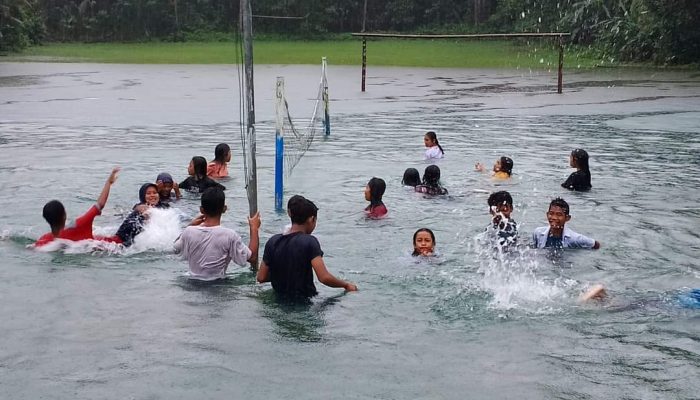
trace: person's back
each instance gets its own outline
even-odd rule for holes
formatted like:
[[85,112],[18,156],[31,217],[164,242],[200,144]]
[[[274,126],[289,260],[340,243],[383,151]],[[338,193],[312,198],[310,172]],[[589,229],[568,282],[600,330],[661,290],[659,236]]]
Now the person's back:
[[318,256],[324,256],[318,241],[314,236],[300,231],[287,234],[277,234],[270,238],[265,246],[264,261],[269,266],[270,274],[270,281],[274,290],[279,294],[290,297],[311,297],[317,294],[313,279],[313,272],[311,261]]
[[202,214],[195,218],[174,243],[175,252],[180,254],[188,261],[191,278],[201,280],[212,280],[224,278],[228,265],[232,261],[241,266],[245,265],[247,261],[257,265],[257,256],[259,239],[258,232],[260,225],[259,213],[248,219],[250,227],[250,245],[246,246],[239,235],[233,230],[220,226],[221,215],[226,209],[224,192],[219,188],[209,188],[202,194],[200,210]]

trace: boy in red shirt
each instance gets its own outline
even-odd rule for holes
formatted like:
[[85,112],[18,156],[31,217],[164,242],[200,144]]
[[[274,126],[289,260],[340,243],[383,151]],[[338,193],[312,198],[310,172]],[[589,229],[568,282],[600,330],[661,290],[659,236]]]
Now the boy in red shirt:
[[43,216],[49,224],[52,231],[43,235],[34,244],[35,247],[40,247],[49,243],[58,238],[74,241],[89,239],[94,239],[118,243],[122,242],[116,237],[93,237],[92,230],[93,221],[96,216],[101,214],[101,211],[105,205],[109,196],[111,186],[116,180],[120,167],[115,167],[109,176],[96,203],[84,214],[78,218],[70,225],[66,227],[66,212],[64,206],[60,201],[56,200],[49,201],[43,208]]

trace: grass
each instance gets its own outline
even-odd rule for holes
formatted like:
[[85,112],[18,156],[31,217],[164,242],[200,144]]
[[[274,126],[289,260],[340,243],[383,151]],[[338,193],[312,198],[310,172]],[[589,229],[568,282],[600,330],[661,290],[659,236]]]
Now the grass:
[[[558,54],[551,41],[537,40],[529,43],[510,41],[425,40],[386,39],[368,41],[367,50],[368,65],[420,67],[489,68],[517,68],[548,69],[557,67]],[[237,45],[232,42],[191,42],[181,43],[159,42],[141,43],[104,43],[94,44],[72,43],[57,43],[29,48],[23,52],[5,57],[1,61],[37,61],[145,64],[229,64],[237,62]],[[254,58],[256,64],[318,64],[322,56],[328,57],[329,63],[337,65],[361,65],[361,40],[291,41],[265,39],[254,42]],[[565,55],[565,68],[586,68],[598,65],[600,61],[581,53],[566,50]]]

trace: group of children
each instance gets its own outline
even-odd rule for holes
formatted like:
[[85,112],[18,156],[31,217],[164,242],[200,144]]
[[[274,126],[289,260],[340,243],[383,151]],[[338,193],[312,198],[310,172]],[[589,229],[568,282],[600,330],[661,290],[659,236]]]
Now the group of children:
[[[58,238],[72,241],[95,239],[129,246],[141,231],[151,208],[164,208],[181,197],[180,189],[201,192],[200,215],[194,218],[174,243],[174,250],[188,261],[190,277],[201,280],[213,280],[223,278],[231,260],[239,265],[258,265],[259,230],[261,222],[259,213],[249,218],[250,241],[247,246],[235,231],[221,226],[221,216],[226,211],[224,186],[215,180],[228,175],[227,165],[231,157],[229,145],[221,144],[216,147],[214,160],[208,164],[203,157],[193,157],[188,167],[189,177],[178,185],[168,173],[158,174],[156,182],[143,184],[139,191],[139,203],[135,205],[113,237],[93,237],[92,222],[106,204],[112,184],[116,181],[119,167],[112,170],[95,205],[72,225],[66,226],[66,211],[60,201],[52,200],[44,206],[43,214],[52,230],[38,239],[34,246],[40,247]],[[313,279],[313,272],[324,285],[355,291],[358,286],[337,278],[328,271],[323,260],[323,252],[317,239],[311,235],[315,228],[318,208],[310,200],[298,195],[289,199],[287,211],[292,224],[285,233],[272,236],[265,245],[262,262],[257,272],[257,282],[271,282],[274,291],[283,296],[309,298],[317,293]],[[536,229],[532,236],[532,246],[539,248],[600,248],[598,242],[570,230],[565,225],[571,218],[568,204],[558,197],[551,202],[547,215],[549,226]],[[512,197],[506,190],[491,194],[488,200],[492,220],[491,225],[501,248],[506,249],[517,245],[517,223],[510,217],[514,207]],[[404,174],[402,183],[420,193],[437,196],[449,193],[440,183],[440,168],[434,164],[426,167],[422,181],[417,170],[409,167]],[[385,181],[375,177],[370,180],[365,189],[365,199],[370,203],[365,210],[369,218],[382,218],[389,212],[382,200],[386,187]],[[571,165],[579,168],[562,186],[575,190],[586,190],[591,188],[587,153],[579,149],[571,153]],[[435,254],[436,239],[432,229],[420,228],[413,235],[414,256],[430,257]],[[445,157],[434,131],[425,134],[426,158],[433,159]],[[494,166],[494,178],[507,179],[512,173],[513,161],[507,157],[501,157]],[[477,164],[477,170],[483,170],[482,164]]]

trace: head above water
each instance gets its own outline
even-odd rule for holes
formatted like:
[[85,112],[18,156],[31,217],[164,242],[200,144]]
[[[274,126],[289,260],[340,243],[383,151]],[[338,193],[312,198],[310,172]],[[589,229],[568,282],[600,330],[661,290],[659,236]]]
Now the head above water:
[[47,202],[43,208],[42,214],[45,220],[47,221],[51,228],[52,232],[56,233],[65,227],[66,219],[66,213],[65,209],[63,205],[60,201],[56,200],[52,200]]
[[560,198],[556,198],[551,201],[548,210],[546,214],[547,219],[550,226],[550,233],[554,230],[563,230],[565,223],[569,221],[571,217],[569,210],[569,205],[564,199]]
[[378,205],[382,203],[382,198],[386,188],[386,184],[384,180],[380,178],[374,177],[368,182],[365,192],[365,196],[366,200],[370,201],[371,205]]
[[197,179],[201,179],[207,176],[207,163],[205,158],[200,156],[196,156],[192,158],[192,159],[188,168],[188,173],[193,176]]
[[210,187],[203,192],[201,198],[201,205],[200,210],[203,215],[210,217],[219,217],[226,211],[225,198],[225,193],[220,187]]
[[439,186],[440,182],[440,174],[441,176],[440,168],[436,165],[430,165],[425,168],[423,179],[423,184],[427,186],[433,186],[431,187]]
[[152,183],[145,183],[140,187],[139,192],[139,200],[141,204],[146,204],[152,206],[154,206],[158,204],[160,200],[157,185]]
[[303,197],[304,196],[293,196],[294,200],[292,203],[292,197],[288,203],[288,211],[292,224],[297,225],[304,225],[304,231],[308,234],[312,233],[316,226],[316,224],[318,209],[313,202]]
[[420,228],[415,232],[413,236],[413,240],[414,250],[412,255],[415,256],[422,255],[420,254],[427,255],[433,253],[436,242],[435,237],[433,231],[427,228]]
[[429,147],[438,146],[438,147],[443,155],[444,154],[444,150],[443,149],[439,143],[436,133],[433,131],[429,131],[425,134],[424,139],[424,141],[425,147]]
[[230,161],[231,156],[230,152],[230,148],[228,144],[224,143],[219,143],[215,148],[215,156],[214,161],[217,163],[222,164]]
[[418,170],[414,168],[407,168],[403,174],[402,185],[415,187],[421,183],[420,175]]
[[513,209],[513,201],[512,197],[509,192],[505,191],[499,191],[491,194],[487,200],[489,207],[490,212],[493,216],[497,213],[503,214],[506,218],[510,218],[510,215]]
[[508,174],[510,176],[512,173],[513,166],[514,164],[512,159],[508,157],[504,156],[498,160],[498,169],[500,172],[504,172]]
[[551,211],[552,207],[556,207],[560,208],[565,215],[568,216],[570,215],[570,209],[568,204],[563,198],[557,197],[550,202],[549,208]]
[[570,163],[572,167],[583,170],[587,172],[589,171],[589,155],[585,150],[581,149],[574,149],[571,153]]

